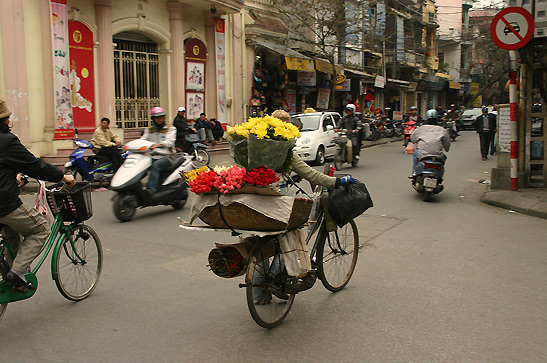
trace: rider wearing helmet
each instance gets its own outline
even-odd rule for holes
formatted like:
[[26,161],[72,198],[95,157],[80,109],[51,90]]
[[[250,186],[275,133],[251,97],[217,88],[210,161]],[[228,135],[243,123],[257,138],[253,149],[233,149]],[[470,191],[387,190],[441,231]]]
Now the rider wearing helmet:
[[361,143],[360,133],[361,123],[359,119],[355,114],[356,106],[353,104],[348,104],[345,109],[346,113],[338,122],[336,131],[343,129],[348,130],[348,136],[352,141],[353,151],[353,155],[355,159],[359,159]]
[[161,171],[170,166],[171,164],[171,157],[173,153],[173,148],[175,144],[176,136],[176,128],[172,126],[165,126],[165,112],[163,108],[159,107],[154,107],[151,111],[151,123],[150,127],[145,129],[141,140],[146,140],[154,143],[151,147],[152,151],[151,154],[153,162],[148,182],[147,189],[150,193],[155,193],[158,191],[158,187]]
[[457,109],[455,104],[450,104],[450,109],[446,114],[443,119],[445,122],[448,121],[453,121],[452,127],[456,133],[457,137],[459,134],[457,131],[457,125],[461,119],[461,115],[459,110]]
[[443,127],[438,125],[438,113],[435,109],[431,109],[426,112],[426,123],[415,130],[411,135],[411,142],[416,144],[416,151],[414,152],[413,171],[415,170],[418,160],[425,156],[430,155],[442,156],[442,157],[446,158],[443,152],[443,149],[448,152],[450,147],[450,137],[448,131]]
[[410,113],[406,115],[403,121],[403,123],[406,123],[411,121],[417,123],[415,124],[420,124],[424,121],[422,117],[418,114],[418,108],[415,106],[411,106],[410,109]]

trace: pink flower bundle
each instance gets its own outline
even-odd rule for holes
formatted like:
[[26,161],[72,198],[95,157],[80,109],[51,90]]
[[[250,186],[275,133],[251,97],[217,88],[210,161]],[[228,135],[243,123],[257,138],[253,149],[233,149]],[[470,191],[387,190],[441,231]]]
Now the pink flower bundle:
[[246,174],[246,169],[235,165],[225,170],[220,170],[218,176],[214,182],[213,186],[221,192],[221,193],[226,194],[234,190],[241,188],[243,182],[243,178]]

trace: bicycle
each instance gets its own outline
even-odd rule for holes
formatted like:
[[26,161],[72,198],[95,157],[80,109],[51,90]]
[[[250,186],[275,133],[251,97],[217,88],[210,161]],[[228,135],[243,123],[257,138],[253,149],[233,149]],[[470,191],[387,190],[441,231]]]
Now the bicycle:
[[[243,230],[232,230],[232,232],[243,233],[258,237],[250,254],[245,275],[245,283],[239,284],[240,288],[246,288],[246,299],[249,311],[254,321],[260,326],[266,328],[272,328],[280,324],[287,316],[294,302],[295,297],[298,293],[312,288],[318,277],[326,289],[332,292],[337,292],[341,290],[349,283],[357,262],[359,250],[359,239],[357,226],[353,220],[340,228],[327,223],[321,200],[325,190],[320,186],[315,186],[313,194],[308,196],[316,203],[312,209],[309,231],[304,244],[309,245],[315,235],[315,240],[309,253],[312,269],[303,277],[293,277],[288,275],[283,259],[279,237],[284,231],[263,232]],[[190,225],[181,220],[181,228],[193,230],[207,230],[212,231],[210,227]],[[247,240],[240,235],[240,239]]]
[[[73,301],[83,300],[91,294],[97,285],[101,274],[103,254],[100,240],[96,232],[83,222],[92,216],[92,208],[89,182],[79,182],[73,187],[65,188],[58,183],[45,189],[47,202],[55,217],[51,226],[50,232],[40,252],[40,259],[34,268],[25,274],[27,281],[37,288],[38,284],[36,274],[44,263],[48,255],[52,252],[51,265],[51,274],[60,293],[67,299]],[[13,291],[11,287],[5,283],[6,276],[10,269],[11,261],[15,259],[15,254],[11,246],[6,241],[4,236],[0,234],[0,321],[3,316],[9,303],[27,299],[34,295],[36,289],[24,293]]]

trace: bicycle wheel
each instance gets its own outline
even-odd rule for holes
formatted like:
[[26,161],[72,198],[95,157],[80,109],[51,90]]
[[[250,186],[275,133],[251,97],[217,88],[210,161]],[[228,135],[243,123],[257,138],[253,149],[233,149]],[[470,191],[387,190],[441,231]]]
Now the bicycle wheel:
[[[0,282],[2,282],[6,280],[6,276],[9,270],[9,266],[2,257],[0,260]],[[3,303],[5,304],[0,304],[0,320],[1,320],[7,308],[8,303]]]
[[355,268],[358,257],[359,247],[359,240],[357,226],[353,220],[341,228],[337,228],[335,232],[327,232],[325,226],[323,226],[319,236],[316,261],[318,266],[318,271],[319,277],[326,289],[333,292],[339,291],[345,287],[349,281]]
[[199,168],[209,164],[210,160],[210,156],[208,152],[204,149],[197,149],[195,153],[194,159],[192,163],[195,168]]
[[98,283],[102,268],[102,263],[103,255],[101,242],[95,231],[91,227],[82,224],[73,226],[70,230],[70,235],[74,242],[74,248],[71,244],[66,235],[61,242],[62,244],[55,263],[57,275],[55,282],[60,293],[66,298],[73,301],[79,301],[90,295]]
[[248,307],[253,320],[260,326],[266,328],[272,328],[280,324],[288,314],[294,301],[295,294],[285,294],[283,290],[285,282],[288,277],[282,258],[279,245],[273,238],[262,242],[256,246],[250,258],[246,274],[246,294]]

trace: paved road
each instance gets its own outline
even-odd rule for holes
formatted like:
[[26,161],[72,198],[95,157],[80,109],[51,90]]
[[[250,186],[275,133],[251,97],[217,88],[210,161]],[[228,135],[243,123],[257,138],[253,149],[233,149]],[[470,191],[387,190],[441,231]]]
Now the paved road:
[[447,164],[445,190],[430,203],[424,203],[410,186],[407,176],[410,172],[411,160],[399,142],[363,150],[361,163],[357,168],[344,170],[366,182],[376,205],[357,220],[363,247],[354,277],[346,289],[336,294],[329,293],[319,284],[298,296],[286,322],[272,330],[264,330],[253,322],[246,308],[244,291],[237,288],[240,279],[220,279],[207,270],[207,255],[214,243],[231,239],[228,233],[189,232],[178,229],[176,217],[187,218],[189,206],[180,211],[159,207],[138,210],[135,220],[118,224],[111,213],[110,192],[93,192],[95,216],[88,223],[99,232],[105,251],[105,265],[100,284],[91,297],[79,303],[71,303],[61,297],[48,275],[48,265],[39,272],[40,289],[32,299],[10,305],[1,323],[1,362],[260,362],[491,362],[506,361],[547,362],[547,313],[545,220],[513,213],[480,203],[478,199],[486,187],[478,181],[488,179],[495,160],[481,161],[476,134],[467,132],[452,145]]

